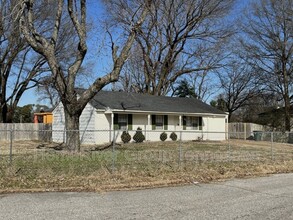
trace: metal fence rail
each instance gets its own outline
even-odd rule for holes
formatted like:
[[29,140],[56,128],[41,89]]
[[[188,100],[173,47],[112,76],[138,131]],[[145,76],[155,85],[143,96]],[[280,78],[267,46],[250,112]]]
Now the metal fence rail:
[[123,143],[123,131],[103,130],[70,131],[71,134],[79,135],[81,143],[81,152],[74,154],[69,154],[64,143],[66,139],[67,131],[48,130],[11,130],[0,130],[1,137],[6,136],[0,142],[0,163],[12,163],[15,161],[25,161],[50,160],[58,158],[65,158],[69,160],[77,156],[82,159],[91,159],[103,164],[114,169],[124,166],[129,166],[133,168],[146,165],[146,163],[153,165],[162,164],[170,166],[181,166],[185,164],[219,163],[226,162],[240,162],[263,161],[272,160],[277,161],[292,160],[293,156],[292,133],[268,132],[254,132],[246,136],[241,132],[236,133],[193,131],[155,131],[153,130],[127,131],[130,137],[126,138],[127,143]]

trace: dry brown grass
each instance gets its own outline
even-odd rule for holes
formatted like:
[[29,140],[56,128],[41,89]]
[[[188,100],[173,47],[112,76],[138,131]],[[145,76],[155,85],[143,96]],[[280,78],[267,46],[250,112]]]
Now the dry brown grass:
[[275,173],[285,173],[293,171],[293,161],[288,161],[284,162],[262,163],[245,163],[229,164],[207,165],[203,165],[191,167],[186,167],[178,169],[172,169],[162,168],[150,171],[144,170],[140,170],[140,171],[121,168],[115,172],[111,173],[106,169],[101,169],[88,175],[57,175],[52,172],[40,173],[35,179],[28,176],[16,175],[17,170],[10,168],[10,174],[0,180],[0,193],[16,192],[57,191],[95,191],[128,190],[146,188],[203,183],[207,183],[213,181],[220,181],[235,178],[244,178],[258,176],[262,176]]
[[[230,179],[266,175],[276,173],[285,173],[293,171],[292,144],[273,143],[274,161],[270,157],[272,144],[268,142],[263,142],[236,140],[231,140],[229,144],[227,141],[219,142],[184,142],[180,144],[184,153],[188,152],[179,164],[178,157],[179,142],[159,142],[136,144],[116,145],[115,162],[115,167],[113,167],[112,149],[94,152],[87,151],[94,146],[82,147],[84,152],[74,155],[69,155],[65,152],[56,152],[50,148],[36,149],[40,142],[13,142],[13,161],[11,165],[3,160],[3,155],[9,152],[9,143],[0,143],[1,148],[0,155],[0,193],[36,191],[100,191],[134,189],[166,186],[209,182]],[[235,160],[227,159],[228,149]],[[212,157],[214,155],[221,155],[219,160]],[[240,155],[247,155],[241,159],[236,157]],[[269,155],[263,158],[258,155]],[[144,156],[149,156],[136,158],[137,155]],[[276,155],[285,155],[280,158]],[[166,152],[163,156],[160,152]]]
[[[115,148],[119,150],[127,149],[142,150],[158,149],[162,150],[167,149],[169,150],[174,149],[178,149],[180,144],[183,148],[191,148],[199,150],[227,150],[230,144],[231,149],[237,150],[241,149],[248,150],[267,150],[273,148],[274,150],[279,151],[293,151],[293,144],[283,143],[260,141],[246,140],[233,139],[229,141],[203,141],[199,142],[195,141],[181,142],[176,141],[176,142],[171,141],[161,142],[152,142],[134,143],[130,143],[126,144],[118,143]],[[50,147],[56,145],[53,143],[44,143],[40,141],[13,141],[12,145],[14,153],[20,153],[31,152],[35,151],[40,144],[44,144],[45,146]],[[6,141],[0,141],[0,155],[9,151],[10,146],[10,142]],[[91,150],[95,148],[103,148],[103,146],[85,145],[81,147],[82,151],[86,151]],[[108,149],[112,149],[111,145]]]

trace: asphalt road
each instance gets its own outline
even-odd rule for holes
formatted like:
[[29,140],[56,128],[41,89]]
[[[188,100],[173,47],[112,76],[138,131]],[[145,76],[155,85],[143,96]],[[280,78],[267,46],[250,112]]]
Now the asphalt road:
[[237,180],[208,184],[195,184],[189,186],[162,188],[134,191],[126,191],[102,193],[44,193],[22,194],[10,194],[0,195],[0,219],[27,219],[31,220],[36,219],[293,219],[293,174],[282,174],[267,177]]

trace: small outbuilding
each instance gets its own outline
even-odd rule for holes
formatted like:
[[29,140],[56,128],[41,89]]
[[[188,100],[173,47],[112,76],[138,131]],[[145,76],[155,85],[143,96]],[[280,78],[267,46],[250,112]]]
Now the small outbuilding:
[[[154,96],[146,94],[132,93],[113,91],[100,91],[87,105],[83,111],[80,120],[80,132],[81,142],[85,144],[100,144],[110,142],[114,140],[120,143],[120,137],[123,131],[127,130],[132,137],[138,128],[142,129],[146,141],[159,141],[161,132],[165,132],[169,136],[174,131],[183,140],[226,140],[227,114],[195,98],[168,97],[164,96]],[[62,102],[53,110],[53,122],[52,126],[53,134],[53,141],[59,142],[63,142],[65,138],[65,120]]]
[[53,117],[53,113],[49,112],[41,112],[39,113],[34,113],[34,121],[35,125],[37,123],[52,124]]

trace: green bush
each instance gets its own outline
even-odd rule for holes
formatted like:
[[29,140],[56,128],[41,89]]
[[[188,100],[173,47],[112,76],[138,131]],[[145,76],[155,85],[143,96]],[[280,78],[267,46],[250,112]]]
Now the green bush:
[[123,142],[124,143],[129,143],[131,139],[131,135],[127,132],[129,131],[123,131],[122,136],[121,134],[121,139]]
[[145,136],[143,135],[142,130],[140,127],[138,127],[136,132],[133,137],[133,140],[137,143],[141,143],[145,140]]
[[173,131],[170,135],[170,139],[173,141],[176,141],[177,139],[177,134],[174,132]]
[[165,141],[167,139],[167,135],[164,131],[162,134],[161,132],[160,139],[161,141]]

